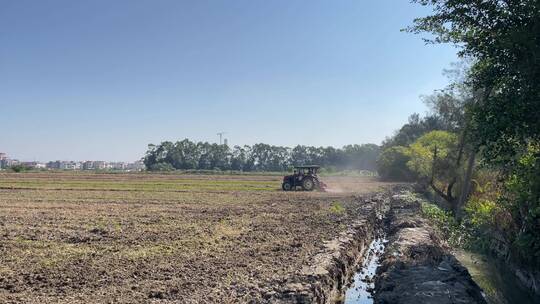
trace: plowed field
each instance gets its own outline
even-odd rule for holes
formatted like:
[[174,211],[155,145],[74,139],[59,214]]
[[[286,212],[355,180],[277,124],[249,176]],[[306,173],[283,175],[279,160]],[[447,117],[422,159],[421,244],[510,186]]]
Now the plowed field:
[[332,192],[280,192],[281,177],[277,176],[236,176],[58,173],[1,173],[0,178],[0,303],[205,303],[235,303],[261,300],[260,288],[270,285],[282,284],[309,262],[325,241],[335,238],[351,220],[360,216],[359,207],[366,197],[389,186],[369,178],[333,177],[324,179],[330,186]]

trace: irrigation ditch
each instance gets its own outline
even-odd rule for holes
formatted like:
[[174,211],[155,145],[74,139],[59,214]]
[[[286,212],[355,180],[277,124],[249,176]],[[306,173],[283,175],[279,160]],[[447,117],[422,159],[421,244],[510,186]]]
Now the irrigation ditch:
[[265,301],[269,303],[336,303],[345,304],[398,303],[486,303],[480,288],[471,278],[466,268],[461,265],[428,222],[420,216],[420,203],[415,195],[402,190],[385,193],[381,193],[369,198],[358,198],[362,216],[337,238],[324,244],[324,249],[317,253],[311,262],[286,282],[263,293]]

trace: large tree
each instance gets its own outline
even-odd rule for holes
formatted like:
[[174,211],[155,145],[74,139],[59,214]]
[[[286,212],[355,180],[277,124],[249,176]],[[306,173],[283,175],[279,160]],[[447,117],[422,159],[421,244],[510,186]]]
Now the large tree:
[[500,170],[504,180],[503,195],[499,201],[512,215],[514,228],[507,235],[511,244],[516,248],[521,261],[527,260],[540,267],[540,169],[540,151],[538,147],[540,143],[540,1],[536,0],[413,0],[413,2],[433,7],[433,15],[416,19],[414,25],[408,29],[415,33],[426,32],[432,34],[434,38],[425,40],[431,43],[452,43],[461,48],[460,56],[474,59],[469,77],[470,83],[477,97],[468,110],[470,137],[475,147],[482,152],[484,162]]
[[431,16],[415,19],[415,25],[408,29],[414,32],[428,32],[435,35],[433,39],[425,39],[431,43],[453,43],[461,48],[460,56],[474,58],[470,80],[476,91],[481,91],[482,98],[472,107],[472,134],[479,145],[486,148],[482,150],[487,160],[494,163],[511,165],[518,160],[515,156],[523,152],[531,140],[539,141],[540,135],[540,0],[413,0],[423,5],[430,5],[434,12]]
[[458,179],[460,164],[457,160],[459,156],[458,142],[458,138],[455,134],[445,131],[432,131],[418,138],[409,148],[408,153],[410,159],[407,163],[408,168],[412,171],[417,174],[421,181],[426,184],[449,203],[455,213],[459,212],[458,211],[457,197],[455,189]]

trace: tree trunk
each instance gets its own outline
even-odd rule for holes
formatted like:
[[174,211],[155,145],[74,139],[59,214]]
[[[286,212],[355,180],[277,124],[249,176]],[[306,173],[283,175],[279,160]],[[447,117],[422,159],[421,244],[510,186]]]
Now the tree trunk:
[[468,161],[466,174],[463,182],[461,194],[457,203],[457,209],[456,218],[461,219],[463,215],[463,207],[469,195],[471,182],[472,178],[472,173],[473,173],[476,155],[476,151],[471,151],[470,154]]
[[430,187],[440,196],[449,203],[454,211],[455,211],[455,199],[452,195],[452,190],[457,180],[455,176],[452,180],[448,185],[446,189],[446,193],[442,190],[436,187],[434,180],[435,178],[435,173],[436,169],[435,168],[438,150],[436,146],[435,147],[433,153],[433,160],[430,180],[429,183]]
[[[442,190],[436,187],[433,180],[429,183],[430,186],[436,193],[450,204],[452,204],[451,205],[453,209],[454,203],[454,199],[451,194],[452,193],[446,193]],[[451,188],[449,184],[449,186],[451,192]]]

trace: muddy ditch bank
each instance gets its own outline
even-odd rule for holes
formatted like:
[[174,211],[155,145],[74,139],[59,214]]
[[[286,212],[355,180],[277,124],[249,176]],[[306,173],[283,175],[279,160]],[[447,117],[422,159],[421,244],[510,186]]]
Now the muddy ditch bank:
[[[352,223],[338,238],[325,243],[324,249],[313,258],[310,264],[285,282],[279,282],[263,293],[264,302],[269,303],[437,303],[486,303],[480,288],[471,278],[466,268],[462,266],[428,222],[420,216],[420,203],[415,196],[407,192],[396,192],[380,194],[361,202],[365,216]],[[359,290],[358,283],[353,281],[373,274],[373,263],[377,264],[375,277],[366,278],[365,282],[360,284],[364,290]],[[374,254],[378,255],[374,263],[368,261]],[[380,244],[374,248],[373,244],[379,242]],[[362,298],[357,298],[360,293]]]
[[358,198],[358,203],[362,205],[360,214],[365,215],[349,225],[347,230],[343,232],[336,238],[325,243],[323,249],[313,257],[310,263],[299,272],[285,282],[276,282],[275,287],[265,291],[263,297],[266,303],[341,303],[347,287],[362,261],[370,245],[383,223],[384,216],[388,209],[391,193],[380,193],[368,199]]
[[374,303],[436,303],[440,304],[449,303],[486,303],[481,289],[472,279],[469,273],[452,254],[446,244],[425,219],[421,218],[420,203],[413,195],[403,193],[393,196],[390,200],[390,210],[387,217],[386,224],[388,243],[375,279]]

